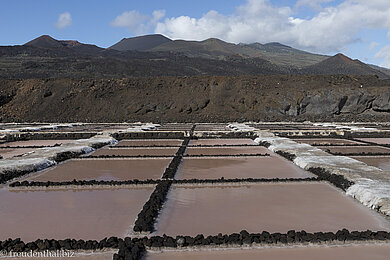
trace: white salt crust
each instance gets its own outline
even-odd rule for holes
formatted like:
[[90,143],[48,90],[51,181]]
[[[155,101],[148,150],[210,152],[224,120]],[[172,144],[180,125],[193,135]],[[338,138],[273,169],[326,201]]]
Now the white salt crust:
[[51,130],[61,128],[72,128],[75,126],[79,126],[84,124],[76,123],[74,124],[53,124],[36,127],[26,127],[16,128],[6,129],[0,130],[0,133],[4,133],[25,132],[34,132],[46,130]]
[[344,129],[354,131],[378,131],[378,129],[374,128],[361,127],[357,126],[349,125],[344,125],[332,123],[313,123],[314,127],[315,126],[332,127],[336,129]]
[[9,171],[36,171],[45,169],[56,164],[54,158],[61,153],[70,152],[86,154],[94,151],[93,146],[97,145],[108,144],[112,145],[118,142],[115,139],[106,134],[106,135],[95,136],[88,139],[83,139],[75,140],[74,142],[61,145],[61,146],[41,148],[37,149],[30,153],[24,155],[20,157],[16,157],[5,159],[0,160],[0,174]]
[[159,127],[161,127],[161,125],[160,124],[146,123],[147,124],[138,125],[130,127],[124,130],[119,131],[122,132],[139,132],[146,131],[155,130]]
[[250,131],[255,131],[256,129],[245,124],[241,123],[232,123],[227,126],[227,127],[232,129],[234,131],[240,132],[245,131],[243,132]]

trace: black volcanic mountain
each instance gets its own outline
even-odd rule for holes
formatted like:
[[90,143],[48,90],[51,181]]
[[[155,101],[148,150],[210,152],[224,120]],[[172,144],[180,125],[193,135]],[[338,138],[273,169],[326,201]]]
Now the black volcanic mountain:
[[[66,43],[70,41],[59,41],[55,39],[48,35],[43,35],[26,43],[25,46],[39,47],[46,48],[56,48],[65,47],[69,44]],[[74,42],[73,46],[75,44]]]
[[202,41],[191,41],[177,40],[166,43],[153,48],[148,51],[165,51],[181,53],[189,57],[198,57],[214,59],[226,59],[226,57],[235,56],[240,56],[246,58],[257,58],[263,56],[260,52],[247,46],[242,46],[230,43],[225,42],[221,40],[213,38]]
[[84,44],[74,40],[57,40],[48,35],[43,35],[26,43],[25,46],[29,46],[47,48],[55,48],[66,47],[70,47],[70,48],[79,46]]
[[316,64],[306,67],[305,70],[307,73],[314,74],[332,74],[367,75],[371,75],[375,74],[384,79],[387,75],[380,71],[373,68],[357,59],[354,60],[340,53]]
[[262,44],[258,43],[248,44],[250,47],[260,51],[264,58],[268,60],[272,60],[273,63],[284,66],[295,66],[300,68],[312,65],[322,61],[330,57],[328,56],[315,54],[304,51],[299,50],[286,45],[281,44],[276,42]]
[[88,54],[90,55],[97,54],[105,50],[104,48],[97,47],[96,45],[86,44],[84,44],[74,40],[57,40],[48,35],[43,35],[35,39],[24,44],[24,46],[53,49],[58,48],[69,48],[81,54]]
[[172,40],[162,35],[158,34],[153,34],[155,35],[149,35],[141,36],[130,38],[125,38],[120,41],[109,48],[110,49],[121,51],[146,51],[163,44],[169,42],[173,41]]
[[122,51],[132,50],[154,52],[167,52],[180,53],[190,57],[197,57],[211,59],[225,59],[229,57],[238,56],[245,58],[262,58],[268,60],[277,65],[301,67],[312,65],[324,60],[329,56],[315,54],[303,51],[278,43],[272,43],[262,44],[258,43],[248,44],[238,44],[228,43],[218,39],[212,38],[202,41],[171,40],[161,35],[150,35],[131,38],[126,38],[109,48]]
[[382,78],[390,78],[389,70],[380,67],[370,66],[342,55],[331,57],[309,53],[279,43],[257,44],[237,44],[229,43],[213,38],[202,41],[171,40],[161,35],[150,35],[124,39],[110,48],[106,49],[76,41],[54,39],[47,35],[43,35],[21,46],[0,46],[0,78],[94,78],[111,77],[115,78],[153,76],[181,76],[214,75],[228,76],[237,75],[302,74],[345,74],[364,75],[375,74]]

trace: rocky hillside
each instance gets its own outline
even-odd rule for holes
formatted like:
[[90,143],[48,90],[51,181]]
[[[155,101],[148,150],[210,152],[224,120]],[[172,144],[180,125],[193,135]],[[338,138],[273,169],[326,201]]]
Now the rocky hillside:
[[297,75],[271,76],[246,76],[228,77],[218,76],[133,78],[119,79],[54,79],[0,80],[0,101],[1,121],[31,121],[66,122],[73,121],[92,122],[155,121],[188,122],[192,121],[201,122],[280,120],[311,120],[315,121],[328,120],[364,120],[390,120],[390,81],[382,80],[375,76],[311,76]]

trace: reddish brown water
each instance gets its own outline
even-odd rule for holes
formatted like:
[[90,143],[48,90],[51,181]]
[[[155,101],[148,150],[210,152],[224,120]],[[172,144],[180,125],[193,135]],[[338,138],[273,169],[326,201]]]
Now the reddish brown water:
[[200,139],[196,140],[191,140],[189,144],[190,146],[193,145],[255,145],[256,143],[251,139]]
[[52,146],[58,144],[58,145],[63,144],[75,142],[75,140],[26,140],[28,141],[23,141],[9,142],[2,144],[0,144],[0,147],[9,146],[9,147],[22,146]]
[[361,161],[367,164],[368,165],[376,167],[381,169],[385,171],[390,171],[390,156],[353,156],[354,159]]
[[188,147],[186,150],[186,154],[191,155],[230,155],[249,154],[257,154],[262,153],[260,154],[270,153],[270,152],[267,148],[259,146],[254,146],[252,147],[209,147],[205,148],[201,147]]
[[186,235],[229,233],[239,232],[244,229],[250,232],[260,232],[265,230],[271,232],[286,232],[290,230],[304,230],[309,232],[326,231],[336,231],[343,228],[351,230],[390,230],[390,223],[376,213],[343,194],[327,183],[290,183],[288,184],[258,184],[239,187],[199,187],[187,188],[173,187],[169,194],[168,199],[157,222],[157,234]]
[[118,148],[119,149],[113,148],[103,148],[98,150],[91,155],[97,156],[106,155],[128,156],[146,155],[161,156],[174,156],[178,149],[179,148],[157,148],[153,147],[153,148]]
[[286,160],[273,155],[269,157],[244,157],[206,158],[184,158],[179,168],[179,170],[176,176],[177,179],[217,179],[222,177],[227,178],[299,178],[312,177],[314,176]]
[[10,158],[16,156],[17,156],[34,151],[34,149],[28,148],[4,148],[0,149],[0,155],[4,158]]
[[253,249],[237,249],[215,250],[193,251],[154,253],[148,252],[145,260],[202,260],[206,259],[215,260],[258,260],[262,259],[271,260],[328,260],[332,259],[339,260],[388,260],[390,253],[390,244],[386,244],[384,245],[355,245],[334,247],[308,247],[286,248],[275,248]]
[[39,181],[72,181],[73,179],[82,180],[128,180],[137,179],[141,180],[152,179],[160,179],[171,159],[140,159],[92,159],[70,160],[55,167],[45,171],[38,175],[31,177],[30,180]]
[[344,154],[355,153],[389,153],[390,155],[390,149],[388,148],[377,146],[369,146],[359,147],[347,146],[341,147],[333,146],[322,146],[324,147],[319,147],[320,149],[325,150],[329,150],[333,153],[340,153]]
[[390,144],[390,138],[360,138],[356,140],[361,140],[363,141],[375,143],[380,144]]
[[177,139],[142,139],[138,140],[123,140],[119,142],[116,146],[120,147],[121,146],[179,146],[182,144],[183,140]]
[[5,190],[0,190],[0,231],[0,240],[4,240],[8,238],[20,238],[25,241],[32,241],[39,238],[58,239],[74,238],[79,239],[94,239],[99,240],[105,237],[115,236],[122,237],[126,236],[131,229],[137,215],[140,211],[152,192],[154,188],[138,188],[136,189],[93,190],[40,191],[20,192],[12,192]]
[[294,141],[302,143],[304,143],[312,145],[331,145],[335,144],[336,145],[355,144],[362,144],[364,143],[357,142],[352,140],[332,138],[315,138],[311,139],[311,138],[309,139],[294,139]]
[[228,125],[218,124],[197,124],[195,130],[196,131],[231,131],[231,129],[226,126]]

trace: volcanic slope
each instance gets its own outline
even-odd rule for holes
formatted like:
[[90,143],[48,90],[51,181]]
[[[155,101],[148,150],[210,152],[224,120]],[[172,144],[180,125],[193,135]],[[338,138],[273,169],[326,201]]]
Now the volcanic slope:
[[8,122],[36,121],[59,122],[122,122],[126,121],[199,122],[255,121],[264,120],[272,121],[283,120],[313,121],[334,120],[348,121],[357,120],[389,120],[390,81],[382,80],[375,76],[315,75],[311,76],[299,75],[239,76],[234,77],[216,76],[174,77],[148,77],[117,79],[52,79],[0,80],[0,110],[1,120]]
[[316,74],[335,74],[358,75],[371,75],[375,74],[382,78],[386,78],[388,75],[381,71],[377,70],[362,62],[356,59],[354,60],[340,53],[334,56],[320,62],[314,65],[309,66],[304,69],[305,73]]
[[109,48],[110,49],[121,51],[146,51],[151,49],[168,42],[171,42],[172,40],[162,35],[156,34],[152,35],[148,35],[129,38],[125,38],[120,41]]
[[232,56],[239,56],[247,58],[256,58],[260,57],[268,60],[275,64],[283,66],[293,66],[302,67],[315,64],[329,57],[328,56],[315,54],[303,51],[278,43],[272,43],[262,44],[258,43],[248,44],[236,44],[225,42],[216,38],[212,38],[202,41],[171,40],[161,35],[148,35],[123,39],[119,42],[109,48],[122,51],[135,50],[139,51],[164,52],[182,53],[190,57],[199,57],[215,59],[225,59]]
[[116,49],[121,49],[125,51],[119,51],[112,48],[106,49],[72,40],[56,40],[49,36],[44,35],[21,46],[6,46],[0,47],[0,78],[12,79],[25,78],[111,78],[165,76],[195,76],[199,75],[220,76],[295,74],[342,74],[365,75],[377,75],[381,78],[389,78],[388,70],[373,67],[341,55],[328,58],[324,56],[301,51],[279,43],[259,44],[236,44],[228,43],[218,39],[210,39],[199,42],[195,41],[171,40],[161,35],[151,35],[126,39],[116,45]]
[[68,48],[80,54],[89,55],[95,55],[99,54],[105,50],[104,48],[101,48],[95,45],[81,43],[75,40],[57,40],[48,35],[43,35],[26,43],[23,45],[26,46],[40,48],[45,48],[54,50],[59,49]]

